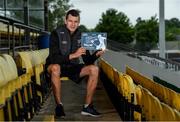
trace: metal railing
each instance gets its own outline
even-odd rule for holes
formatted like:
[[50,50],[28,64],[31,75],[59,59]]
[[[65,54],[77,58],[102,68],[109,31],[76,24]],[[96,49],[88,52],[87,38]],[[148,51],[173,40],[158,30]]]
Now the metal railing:
[[49,34],[49,32],[45,31],[41,28],[33,26],[29,26],[24,24],[17,21],[11,20],[7,18],[0,17],[0,23],[2,23],[2,28],[0,32],[0,53],[5,53],[12,54],[14,57],[16,51],[27,50],[33,50],[38,49],[38,40],[40,35],[43,34]]
[[[6,20],[0,18],[0,22],[7,25],[7,31],[6,29],[7,33],[6,37],[7,36],[8,45],[5,47],[1,47],[0,45],[0,51],[8,51],[8,55],[10,52],[10,22]],[[0,43],[2,41],[0,38]],[[0,31],[0,33],[1,33],[1,32]]]

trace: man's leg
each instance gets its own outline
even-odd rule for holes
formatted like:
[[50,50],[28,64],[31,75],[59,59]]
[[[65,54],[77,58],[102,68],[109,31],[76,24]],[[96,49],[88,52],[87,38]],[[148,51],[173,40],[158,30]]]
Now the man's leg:
[[60,118],[60,117],[64,117],[65,115],[63,107],[61,100],[61,84],[60,77],[61,69],[59,64],[51,64],[50,66],[49,64],[47,71],[48,69],[48,72],[51,76],[52,87],[54,96],[56,103],[55,113],[55,117]]
[[93,96],[98,82],[99,70],[97,66],[93,65],[91,65],[83,67],[80,73],[80,77],[85,76],[89,75],[87,76],[89,76],[87,86],[87,92],[85,104],[83,107],[83,108],[81,112],[82,115],[89,115],[95,117],[99,117],[100,115],[99,111],[98,113],[97,111],[94,107],[92,103]]
[[47,71],[48,69],[48,72],[51,76],[52,86],[53,92],[55,99],[57,105],[61,103],[61,87],[60,74],[61,68],[60,70],[60,65],[58,64],[51,64],[50,66],[49,64]]
[[87,105],[91,104],[95,90],[97,85],[99,73],[99,70],[97,66],[93,65],[88,65],[90,66],[86,66],[82,68],[80,73],[80,77],[86,76],[90,76],[88,78],[87,88],[87,92],[86,97],[85,104],[89,104]]

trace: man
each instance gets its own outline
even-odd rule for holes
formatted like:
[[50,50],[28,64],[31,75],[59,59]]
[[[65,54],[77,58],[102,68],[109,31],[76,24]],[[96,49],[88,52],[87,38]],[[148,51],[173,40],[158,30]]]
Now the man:
[[[87,76],[88,76],[87,85],[87,92],[84,106],[83,107],[81,114],[84,115],[88,115],[96,117],[100,115],[100,113],[95,110],[92,104],[92,99],[97,85],[98,79],[98,67],[93,64],[96,59],[104,53],[104,51],[97,51],[91,55],[90,55],[89,51],[82,47],[80,47],[80,39],[81,34],[78,28],[80,21],[79,11],[73,9],[69,11],[68,11],[66,15],[65,21],[65,25],[54,30],[51,34],[50,38],[50,42],[49,55],[46,61],[46,67],[47,71],[51,78],[52,83],[52,87],[55,99],[57,105],[55,109],[55,115],[56,117],[60,117],[65,116],[61,99],[61,85],[60,76],[67,76],[71,79],[77,83],[81,80],[80,78]],[[85,64],[81,64],[79,63],[79,59],[82,55],[83,60]]]

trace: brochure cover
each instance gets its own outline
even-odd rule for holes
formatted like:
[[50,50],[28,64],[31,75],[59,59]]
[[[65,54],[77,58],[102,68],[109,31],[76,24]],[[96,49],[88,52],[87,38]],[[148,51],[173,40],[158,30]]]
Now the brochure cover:
[[107,39],[107,33],[97,32],[84,32],[83,34],[82,32],[81,39],[81,46],[87,49],[88,50],[102,50],[106,49]]

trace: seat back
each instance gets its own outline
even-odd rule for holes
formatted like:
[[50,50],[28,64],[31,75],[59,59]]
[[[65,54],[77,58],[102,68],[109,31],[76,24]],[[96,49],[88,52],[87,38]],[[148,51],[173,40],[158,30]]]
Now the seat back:
[[[123,96],[129,101],[127,102],[133,103],[131,102],[136,103],[136,100],[134,98],[136,97],[135,90],[135,86],[132,79],[129,75],[121,73],[119,73],[119,76],[118,89]],[[134,95],[134,97],[131,96]]]
[[29,56],[31,56],[31,63],[34,68],[37,64],[38,65],[42,63],[41,55],[37,52],[39,51],[32,51],[27,53],[29,53]]
[[8,67],[10,71],[12,74],[12,79],[14,79],[18,77],[17,67],[13,58],[11,58],[13,57],[7,54],[2,54],[2,56],[5,60],[9,66],[10,67]]
[[31,62],[31,58],[28,52],[18,52],[18,56],[16,57],[16,61],[17,67],[22,69],[26,69],[26,73],[31,73],[29,74],[34,75],[33,70],[32,63]]
[[4,78],[4,82],[6,82],[6,83],[11,80],[13,79],[13,74],[11,70],[9,69],[11,69],[4,58],[0,56],[0,67],[2,71],[2,73],[5,79]]

